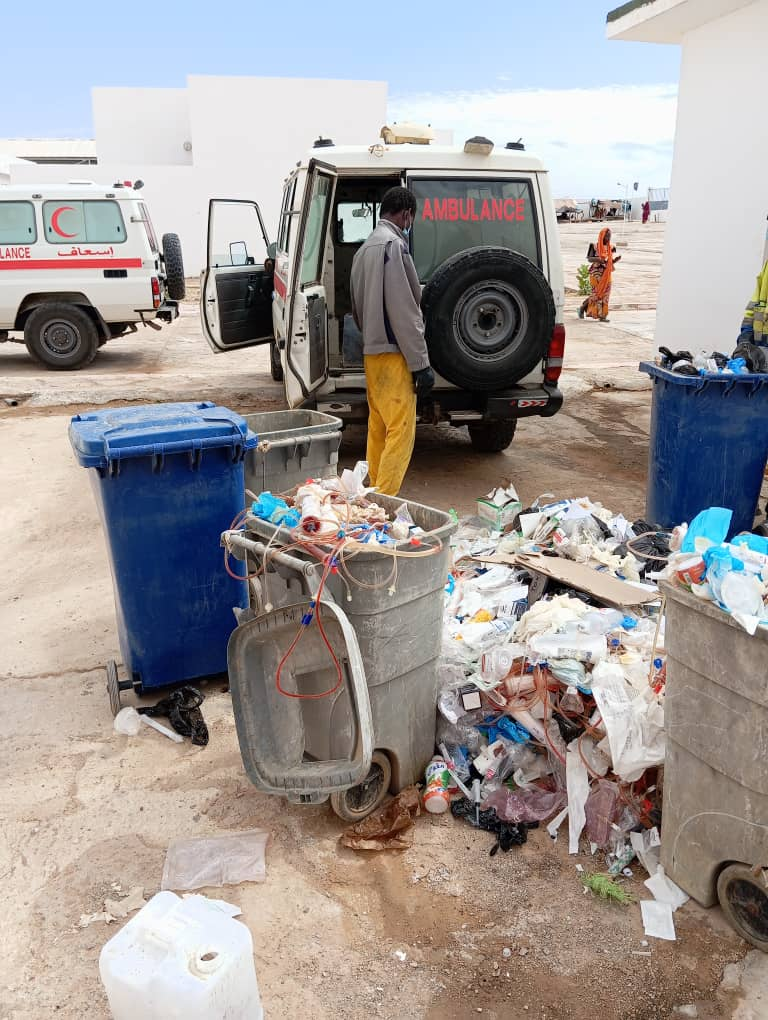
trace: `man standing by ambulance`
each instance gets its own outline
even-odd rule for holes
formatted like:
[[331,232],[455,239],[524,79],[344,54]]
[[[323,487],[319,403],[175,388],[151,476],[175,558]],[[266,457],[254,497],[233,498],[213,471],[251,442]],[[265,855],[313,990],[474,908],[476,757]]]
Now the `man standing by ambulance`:
[[386,192],[381,203],[378,224],[354,257],[351,278],[352,311],[355,321],[363,336],[363,349],[369,411],[367,446],[370,480],[383,494],[397,495],[409,465],[414,445],[417,396],[427,395],[434,385],[424,334],[424,322],[420,307],[421,289],[416,270],[408,249],[407,237],[416,215],[417,203],[411,190],[395,186]]

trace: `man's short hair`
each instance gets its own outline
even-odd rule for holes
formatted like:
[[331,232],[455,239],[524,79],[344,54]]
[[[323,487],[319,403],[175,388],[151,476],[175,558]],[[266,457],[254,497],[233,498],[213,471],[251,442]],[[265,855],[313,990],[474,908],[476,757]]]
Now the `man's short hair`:
[[380,209],[380,216],[386,216],[396,214],[405,211],[411,212],[415,216],[417,209],[417,201],[414,195],[408,188],[402,187],[393,187],[386,192],[382,199]]

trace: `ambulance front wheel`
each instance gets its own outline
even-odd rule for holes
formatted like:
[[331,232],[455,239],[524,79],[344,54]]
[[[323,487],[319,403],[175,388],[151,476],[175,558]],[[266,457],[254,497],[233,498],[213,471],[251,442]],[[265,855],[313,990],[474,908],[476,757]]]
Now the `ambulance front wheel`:
[[35,309],[26,321],[24,333],[25,343],[30,354],[38,361],[55,370],[76,370],[90,364],[98,351],[99,337],[96,324],[81,307],[64,302],[46,302]]
[[388,756],[383,751],[375,751],[372,756],[370,769],[367,777],[362,783],[343,791],[330,794],[330,802],[334,813],[342,820],[353,824],[361,821],[379,807],[387,795],[392,779],[392,767]]
[[270,342],[270,369],[272,379],[277,382],[282,382],[284,378],[282,364],[279,350],[276,341]]

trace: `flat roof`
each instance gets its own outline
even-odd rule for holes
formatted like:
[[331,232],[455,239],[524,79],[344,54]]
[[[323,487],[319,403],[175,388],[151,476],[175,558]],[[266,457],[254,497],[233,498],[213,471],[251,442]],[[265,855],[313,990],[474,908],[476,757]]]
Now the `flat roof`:
[[306,165],[311,158],[342,170],[357,170],[375,172],[379,170],[412,170],[416,171],[439,170],[526,172],[540,172],[545,169],[540,159],[521,150],[509,150],[497,145],[489,156],[466,154],[461,147],[411,144],[386,145],[382,143],[375,143],[370,146],[331,146],[312,149],[301,165]]
[[630,0],[608,13],[606,33],[609,39],[674,44],[681,43],[686,33],[752,4],[756,0]]

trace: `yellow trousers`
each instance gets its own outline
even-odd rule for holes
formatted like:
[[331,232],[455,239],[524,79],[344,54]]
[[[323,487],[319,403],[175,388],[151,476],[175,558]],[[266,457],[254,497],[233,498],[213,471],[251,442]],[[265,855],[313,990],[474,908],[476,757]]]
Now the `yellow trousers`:
[[397,495],[409,465],[414,445],[416,417],[416,398],[412,375],[402,354],[398,352],[364,356],[369,411],[367,445],[367,458],[371,483],[386,495]]

